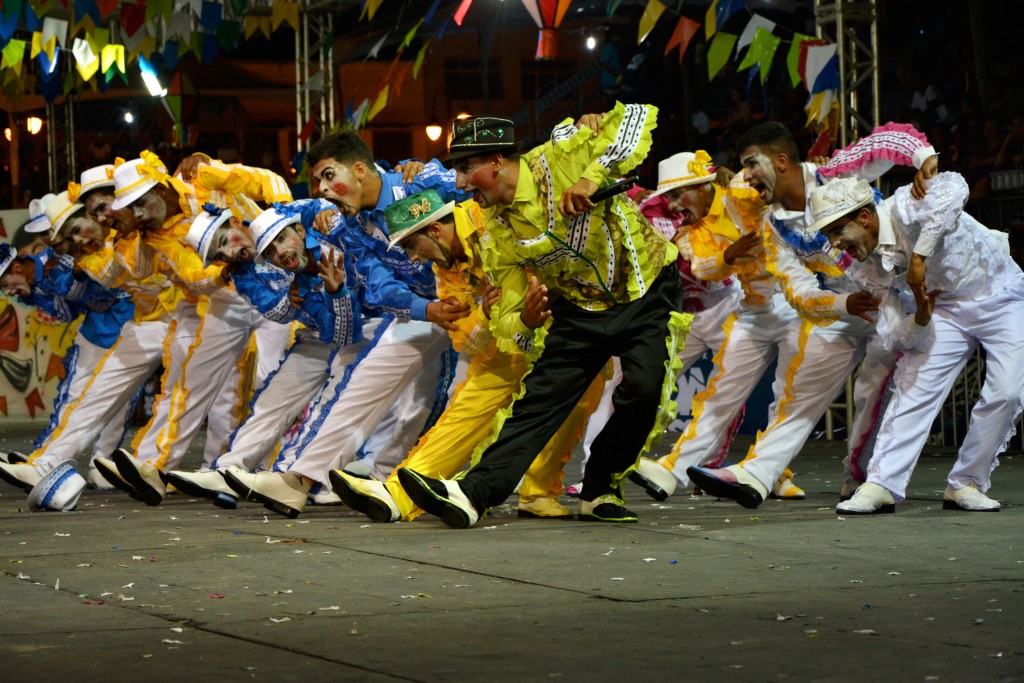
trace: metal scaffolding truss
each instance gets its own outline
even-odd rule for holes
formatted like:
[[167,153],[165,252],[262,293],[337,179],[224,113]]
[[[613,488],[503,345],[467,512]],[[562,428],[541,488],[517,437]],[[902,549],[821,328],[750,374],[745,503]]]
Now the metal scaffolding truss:
[[837,45],[840,76],[838,141],[841,147],[869,133],[878,125],[880,116],[878,55],[878,27],[877,4],[875,0],[815,0],[816,36]]
[[60,103],[50,103],[46,105],[47,135],[48,180],[50,188],[65,188],[69,181],[78,181],[76,150],[74,139],[75,124],[74,119],[74,102],[72,93],[60,98]]
[[300,0],[300,25],[296,35],[296,122],[299,135],[297,142],[299,152],[304,149],[307,141],[318,138],[333,125],[335,118],[333,43],[334,14],[330,4],[311,0]]

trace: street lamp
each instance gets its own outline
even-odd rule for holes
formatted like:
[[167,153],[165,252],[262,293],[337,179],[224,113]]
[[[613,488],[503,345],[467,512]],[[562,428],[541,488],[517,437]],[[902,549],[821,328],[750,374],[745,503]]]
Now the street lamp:
[[26,128],[30,134],[35,135],[39,133],[42,127],[43,123],[42,119],[38,117],[28,117],[26,120]]

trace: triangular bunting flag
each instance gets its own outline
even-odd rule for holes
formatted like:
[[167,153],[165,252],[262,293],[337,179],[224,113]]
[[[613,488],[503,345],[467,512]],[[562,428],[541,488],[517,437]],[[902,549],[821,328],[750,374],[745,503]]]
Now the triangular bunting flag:
[[649,0],[644,12],[639,21],[638,30],[638,44],[642,43],[652,31],[660,17],[667,8],[660,0]]
[[369,121],[376,117],[386,106],[388,102],[389,92],[389,86],[385,85],[379,92],[368,112],[367,119]]
[[120,73],[124,73],[126,69],[125,64],[125,59],[124,46],[115,44],[112,45],[108,44],[102,48],[101,55],[101,70],[106,74],[114,65]]
[[11,68],[17,75],[21,75],[24,53],[27,45],[26,41],[12,38],[2,50],[2,65]]
[[368,15],[369,20],[372,20],[376,12],[379,8],[383,0],[366,0],[361,14],[359,19],[362,20]]
[[772,34],[776,25],[773,21],[754,13],[751,17],[740,36],[736,46],[736,56],[738,57],[740,52],[746,47],[751,44],[758,29],[761,28]]
[[299,26],[299,18],[298,3],[290,0],[275,0],[272,6],[271,23],[271,27],[272,31],[276,31],[282,22],[288,23],[293,29],[297,31]]
[[799,85],[801,79],[799,69],[801,49],[801,43],[808,40],[813,40],[813,37],[805,34],[795,33],[792,39],[791,45],[787,55],[787,67],[792,87]]
[[673,48],[678,46],[679,54],[679,62],[681,63],[690,41],[699,29],[701,25],[685,16],[681,16],[665,49],[666,57]]
[[707,53],[709,80],[713,79],[725,64],[729,61],[729,57],[738,38],[738,35],[727,33],[719,32],[715,34]]

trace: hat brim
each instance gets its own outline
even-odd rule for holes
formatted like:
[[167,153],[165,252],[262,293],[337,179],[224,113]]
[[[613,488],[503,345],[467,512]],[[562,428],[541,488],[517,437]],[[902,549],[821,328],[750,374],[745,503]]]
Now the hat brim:
[[23,228],[26,233],[36,234],[48,232],[51,227],[49,222],[45,215],[37,218],[25,224],[24,228]]
[[716,176],[713,172],[710,175],[697,177],[673,183],[652,193],[650,197],[657,197],[676,189],[713,182]]
[[450,152],[442,161],[446,164],[450,165],[458,161],[468,158],[480,156],[486,156],[492,153],[503,152],[505,153],[517,151],[518,147],[517,143],[507,143],[502,145],[492,146],[484,146],[477,148],[463,148]]
[[[225,209],[205,230],[214,233],[232,217],[231,212]],[[205,266],[210,265],[209,250],[212,243],[212,233],[211,238],[207,240],[204,248],[202,239],[196,249],[203,261]]]
[[425,216],[412,226],[402,229],[389,237],[388,249],[391,249],[402,240],[412,234],[416,233],[426,226],[453,212],[455,204],[455,201],[450,201],[435,211]]
[[115,197],[112,207],[113,210],[118,210],[126,208],[154,187],[159,184],[155,179],[148,182],[142,183],[119,197]]
[[827,226],[837,221],[850,213],[870,204],[875,200],[873,195],[867,198],[863,201],[854,205],[840,213],[833,214],[814,222],[807,228],[807,232],[812,233],[816,233]]
[[[257,250],[256,257],[265,258],[263,254],[268,246],[285,227],[296,224],[301,223],[301,217],[298,213],[287,217],[287,220],[281,221],[278,225],[274,226],[272,230],[268,231],[261,236],[261,240],[265,240],[264,246],[259,249],[258,241],[254,240],[257,244]],[[250,234],[252,231],[251,224],[250,226]]]

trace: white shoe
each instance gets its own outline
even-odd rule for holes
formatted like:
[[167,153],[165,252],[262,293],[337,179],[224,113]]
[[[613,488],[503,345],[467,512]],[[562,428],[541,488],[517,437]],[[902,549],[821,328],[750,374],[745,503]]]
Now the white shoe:
[[54,511],[70,511],[75,509],[79,498],[86,485],[86,481],[77,471],[73,461],[65,461],[46,475],[31,489],[27,501],[30,510],[35,511],[49,510]]
[[977,512],[998,512],[1001,507],[999,502],[990,498],[979,490],[976,484],[972,483],[957,490],[951,486],[947,486],[943,498],[943,509]]
[[783,476],[778,479],[771,490],[770,497],[778,499],[789,500],[803,500],[807,497],[804,490],[793,483],[791,478]]
[[398,473],[399,481],[405,491],[418,506],[428,513],[441,518],[446,525],[452,528],[467,528],[473,526],[479,519],[480,515],[455,480],[444,480],[427,477],[408,468],[399,468]]
[[572,519],[574,515],[571,509],[561,504],[554,496],[549,497],[540,497],[528,502],[520,501],[517,510],[517,516],[521,518],[564,519]]
[[225,479],[231,488],[241,497],[262,503],[265,508],[290,518],[296,518],[306,507],[310,486],[302,476],[291,472],[269,471],[250,473],[234,467],[223,472]]
[[28,493],[44,477],[35,466],[25,463],[14,464],[0,463],[0,478],[11,485],[21,489]]
[[188,496],[211,499],[216,506],[226,509],[236,509],[238,497],[225,480],[221,472],[213,470],[203,470],[195,472],[172,472],[167,475],[168,482]]
[[629,479],[644,489],[647,494],[656,500],[663,501],[673,494],[678,483],[672,472],[661,465],[658,461],[647,458],[641,458],[638,463],[636,469],[629,473]]
[[88,471],[86,479],[86,487],[98,491],[111,491],[115,490],[115,487],[111,485],[95,466],[91,466]]
[[316,484],[310,491],[308,495],[308,502],[315,505],[331,506],[342,505],[342,500],[339,495],[330,489],[320,484]]
[[125,449],[117,448],[110,459],[114,462],[122,479],[130,486],[132,490],[127,491],[131,497],[150,506],[156,506],[162,503],[167,491],[161,472],[149,461],[134,457]]
[[329,475],[334,490],[346,505],[356,511],[366,515],[375,522],[387,523],[398,522],[401,518],[401,512],[394,498],[383,483],[374,479],[364,479],[350,474],[341,470],[332,470]]
[[858,515],[895,513],[895,502],[891,493],[883,487],[872,482],[865,482],[858,487],[855,494],[849,500],[839,503],[836,507],[837,514]]

